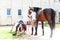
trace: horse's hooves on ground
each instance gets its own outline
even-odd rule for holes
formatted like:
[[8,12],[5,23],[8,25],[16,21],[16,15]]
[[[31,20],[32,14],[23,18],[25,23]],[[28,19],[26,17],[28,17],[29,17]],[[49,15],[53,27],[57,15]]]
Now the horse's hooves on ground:
[[34,33],[30,34],[33,35],[33,34]]
[[52,38],[52,35],[49,37]]
[[41,35],[44,36],[44,34]]
[[35,35],[37,35],[36,33]]

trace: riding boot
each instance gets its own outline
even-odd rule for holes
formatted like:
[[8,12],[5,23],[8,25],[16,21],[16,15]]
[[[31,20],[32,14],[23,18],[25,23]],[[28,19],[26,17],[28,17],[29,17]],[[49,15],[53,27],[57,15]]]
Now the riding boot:
[[14,36],[17,34],[18,28],[20,24],[19,23],[16,27],[15,33],[13,33],[13,37]]
[[32,26],[32,31],[31,35],[33,35],[33,28]]
[[35,27],[35,35],[37,35],[37,27]]
[[18,33],[16,32],[12,34],[14,35],[12,36],[14,36]]

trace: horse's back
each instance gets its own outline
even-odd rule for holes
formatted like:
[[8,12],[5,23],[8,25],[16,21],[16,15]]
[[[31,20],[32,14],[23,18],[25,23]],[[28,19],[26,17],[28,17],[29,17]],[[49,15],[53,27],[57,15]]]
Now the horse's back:
[[50,21],[52,19],[52,15],[54,18],[55,14],[55,11],[51,8],[46,8],[42,10],[41,9],[37,16],[37,19],[40,21],[48,21],[46,20]]
[[46,21],[46,19],[44,15],[43,10],[42,9],[38,11],[37,16],[37,20],[40,21]]
[[43,8],[35,7],[34,6],[34,10],[37,14],[38,11],[42,9]]

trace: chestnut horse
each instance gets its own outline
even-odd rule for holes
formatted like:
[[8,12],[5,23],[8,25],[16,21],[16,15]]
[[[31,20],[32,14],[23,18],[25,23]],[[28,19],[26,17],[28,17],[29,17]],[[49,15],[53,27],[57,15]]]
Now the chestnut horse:
[[[41,35],[44,35],[44,28],[43,24],[45,23],[42,22],[47,21],[49,25],[51,30],[51,34],[50,37],[52,37],[53,33],[53,29],[55,29],[55,10],[54,10],[51,8],[46,8],[42,10],[42,8],[36,7],[30,7],[28,11],[28,18],[31,13],[30,10],[33,10],[33,8],[35,13],[36,11],[36,22],[35,31],[35,35],[37,35],[38,22],[41,21],[42,25],[42,30],[43,34]],[[32,32],[33,34],[33,30],[32,28]]]

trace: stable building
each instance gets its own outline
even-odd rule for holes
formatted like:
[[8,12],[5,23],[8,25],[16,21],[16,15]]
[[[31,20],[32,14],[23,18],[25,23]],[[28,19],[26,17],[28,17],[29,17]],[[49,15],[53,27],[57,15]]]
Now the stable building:
[[56,12],[56,23],[59,23],[60,21],[60,7],[59,3],[60,5],[60,0],[41,0],[43,1],[39,0],[0,0],[0,25],[11,25],[12,24],[13,25],[21,19],[24,20],[25,23],[28,19],[27,14],[28,16],[27,12],[28,13],[29,6],[34,7],[39,7],[44,9],[45,8],[53,8]]

